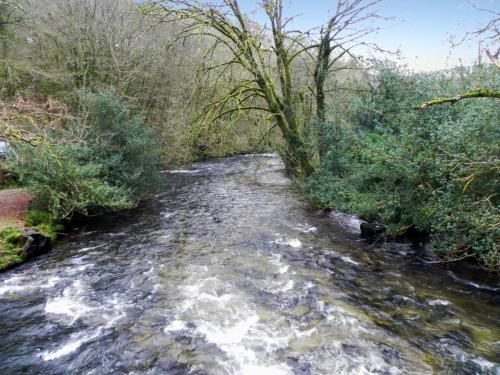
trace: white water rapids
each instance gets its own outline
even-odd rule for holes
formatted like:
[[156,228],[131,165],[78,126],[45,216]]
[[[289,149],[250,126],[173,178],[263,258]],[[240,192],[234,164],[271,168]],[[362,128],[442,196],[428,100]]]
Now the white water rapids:
[[48,254],[0,276],[0,368],[4,374],[136,374],[257,375],[400,374],[499,374],[500,332],[500,299],[497,287],[468,281],[449,271],[422,265],[412,254],[416,251],[408,244],[390,244],[376,248],[359,240],[354,220],[344,215],[330,216],[310,208],[293,193],[277,159],[271,155],[239,157],[195,164],[189,168],[167,172],[169,184],[166,190],[137,210],[107,217],[71,235]]

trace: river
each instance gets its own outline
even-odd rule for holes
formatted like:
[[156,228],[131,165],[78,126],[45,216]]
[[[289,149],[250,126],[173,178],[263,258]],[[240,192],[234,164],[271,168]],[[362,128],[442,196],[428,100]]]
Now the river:
[[468,280],[442,266],[428,265],[419,261],[409,243],[374,246],[360,240],[356,221],[312,209],[295,193],[277,158],[271,155],[250,155],[192,164],[184,169],[166,172],[169,181],[165,190],[136,210],[108,216],[69,235],[48,254],[0,275],[0,374],[193,374],[197,375],[422,374],[500,374],[500,288]]

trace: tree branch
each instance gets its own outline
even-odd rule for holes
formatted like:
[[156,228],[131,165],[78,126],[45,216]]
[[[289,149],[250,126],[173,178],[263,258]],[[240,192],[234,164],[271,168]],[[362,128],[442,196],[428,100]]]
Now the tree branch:
[[487,90],[488,89],[477,89],[452,97],[436,98],[413,108],[415,110],[424,110],[432,106],[447,103],[453,104],[464,99],[477,98],[493,98],[500,99],[500,92]]

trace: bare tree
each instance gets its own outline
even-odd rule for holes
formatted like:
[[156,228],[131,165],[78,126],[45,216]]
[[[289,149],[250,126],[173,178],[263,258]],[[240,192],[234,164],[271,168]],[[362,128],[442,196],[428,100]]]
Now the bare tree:
[[17,1],[9,0],[0,0],[0,55],[6,58],[7,50],[7,39],[12,38],[12,34],[9,28],[22,24],[23,18],[23,13],[21,7],[17,3]]
[[[325,120],[325,83],[327,76],[331,73],[336,63],[346,56],[356,59],[351,51],[357,47],[363,46],[378,50],[382,50],[378,45],[366,42],[365,38],[367,35],[375,33],[381,29],[381,25],[375,25],[373,21],[382,20],[389,20],[392,18],[380,16],[373,8],[383,0],[339,0],[336,7],[335,12],[321,29],[315,60],[314,81],[315,86],[316,106],[317,119],[324,122]],[[336,71],[352,68],[350,65],[344,65],[334,70]]]
[[274,120],[274,126],[278,127],[285,142],[284,161],[289,171],[300,171],[305,174],[310,174],[313,170],[301,131],[301,126],[294,101],[292,65],[295,59],[311,46],[303,46],[304,34],[286,30],[292,19],[284,16],[283,0],[261,0],[260,4],[265,12],[269,23],[269,40],[265,40],[262,33],[255,32],[254,24],[243,13],[237,0],[223,0],[220,4],[203,3],[185,0],[178,1],[157,1],[149,13],[155,13],[165,21],[184,20],[188,22],[178,38],[185,38],[195,35],[211,36],[215,42],[213,46],[223,46],[229,53],[229,59],[210,68],[222,69],[222,73],[226,73],[236,66],[246,72],[246,77],[233,83],[220,99],[213,102],[206,112],[206,120],[211,121],[243,111],[261,111]]
[[451,40],[452,47],[456,47],[468,40],[475,39],[479,40],[480,49],[484,51],[487,56],[493,64],[500,68],[500,63],[498,60],[500,53],[500,14],[497,10],[484,8],[478,6],[471,0],[465,0],[468,4],[477,11],[490,16],[490,18],[488,22],[471,31],[466,32],[459,40]]
[[23,19],[21,9],[16,1],[8,0],[0,0],[0,37],[4,37],[7,32],[7,26],[11,25],[15,25],[21,23]]
[[[333,14],[325,25],[321,28],[320,37],[316,47],[316,53],[314,61],[314,87],[313,91],[316,105],[316,119],[320,124],[324,124],[326,120],[326,82],[328,77],[343,70],[360,68],[360,64],[338,64],[347,56],[356,63],[357,59],[353,53],[354,49],[361,46],[378,51],[384,51],[377,44],[366,42],[365,37],[376,32],[381,29],[380,23],[375,24],[376,21],[387,21],[393,19],[381,16],[374,8],[383,0],[339,0]],[[319,156],[323,155],[325,147],[322,131],[323,125],[319,127],[317,140]]]
[[[484,50],[487,56],[496,67],[500,69],[500,63],[498,60],[500,53],[500,12],[493,10],[479,7],[469,0],[466,0],[472,7],[478,11],[489,14],[492,18],[485,24],[472,31],[467,32],[460,40],[456,41],[451,40],[453,48],[463,43],[467,40],[474,39],[479,39],[479,43],[484,46]],[[480,87],[451,97],[442,97],[436,98],[421,104],[413,107],[416,110],[424,110],[432,106],[439,105],[447,103],[454,104],[465,99],[483,98],[500,99],[500,93],[497,88]],[[496,52],[490,52],[491,49]]]
[[325,87],[328,75],[354,66],[338,65],[343,58],[354,60],[353,48],[363,46],[377,48],[374,44],[367,43],[364,38],[380,29],[374,22],[383,18],[373,9],[381,0],[339,0],[334,13],[323,27],[318,39],[311,37],[312,31],[292,30],[291,25],[294,18],[285,16],[283,0],[263,0],[257,1],[267,17],[265,26],[260,27],[244,15],[237,0],[224,0],[212,3],[187,0],[156,0],[150,11],[164,21],[185,20],[187,25],[177,36],[182,39],[196,35],[211,36],[214,40],[214,48],[223,47],[229,58],[206,69],[207,74],[214,69],[221,75],[239,69],[246,73],[246,78],[231,82],[228,91],[208,107],[205,121],[211,121],[243,111],[260,111],[273,120],[274,124],[280,131],[286,146],[284,160],[288,170],[299,170],[308,175],[313,170],[303,133],[309,116],[303,112],[305,106],[298,83],[304,81],[299,56],[307,64],[312,64],[312,74],[306,79],[311,81],[317,120],[325,121]]

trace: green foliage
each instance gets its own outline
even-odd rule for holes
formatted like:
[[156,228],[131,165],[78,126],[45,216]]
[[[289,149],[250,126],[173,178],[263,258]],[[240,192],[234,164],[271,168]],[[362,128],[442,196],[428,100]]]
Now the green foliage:
[[34,227],[41,224],[52,224],[54,221],[52,214],[50,212],[33,209],[30,209],[26,215],[25,222],[27,226]]
[[94,160],[98,160],[100,165],[107,171],[107,180],[115,186],[122,187],[131,193],[130,199],[135,204],[141,196],[151,192],[157,188],[161,182],[160,172],[162,165],[162,147],[153,131],[144,125],[144,119],[140,116],[130,116],[129,110],[116,96],[109,92],[103,92],[96,94],[83,94],[81,102],[85,112],[89,114],[87,120],[89,124],[89,145],[92,149]]
[[64,228],[53,216],[50,212],[34,209],[30,209],[26,215],[25,222],[26,226],[30,227],[39,232],[53,241],[55,241],[57,236],[58,232],[61,232]]
[[[160,182],[161,149],[152,132],[143,125],[142,117],[131,116],[125,105],[110,92],[102,92],[97,94],[81,93],[81,114],[87,114],[86,118],[71,121],[62,129],[49,129],[45,132],[48,140],[35,147],[21,143],[17,145],[23,161],[17,168],[20,179],[34,194],[39,201],[45,202],[45,208],[55,220],[71,217],[75,213],[87,215],[108,211],[134,207],[142,198],[157,187]],[[52,219],[47,222],[42,220],[41,224],[52,225]]]
[[409,75],[382,67],[372,84],[376,89],[369,95],[359,98],[342,125],[332,124],[320,125],[329,145],[318,170],[308,181],[308,190],[311,197],[322,205],[360,215],[364,219],[388,224],[390,235],[399,235],[411,228],[432,234],[435,252],[449,259],[474,256],[491,269],[500,269],[500,256],[496,245],[500,237],[498,195],[500,188],[498,155],[500,155],[500,110],[494,99],[472,99],[455,104],[429,108],[425,111],[412,111],[413,105],[428,99],[422,93],[431,97],[444,92],[453,95],[479,85],[500,86],[498,71],[490,68],[460,69],[444,73]]
[[0,239],[1,239],[4,246],[9,249],[13,249],[19,247],[20,243],[18,242],[21,240],[22,236],[21,232],[15,229],[11,228],[6,228],[1,230],[0,231]]
[[11,228],[7,228],[0,230],[0,271],[8,268],[20,263],[24,262],[25,255],[22,250],[23,245],[22,240],[23,238],[21,232],[15,229]]

